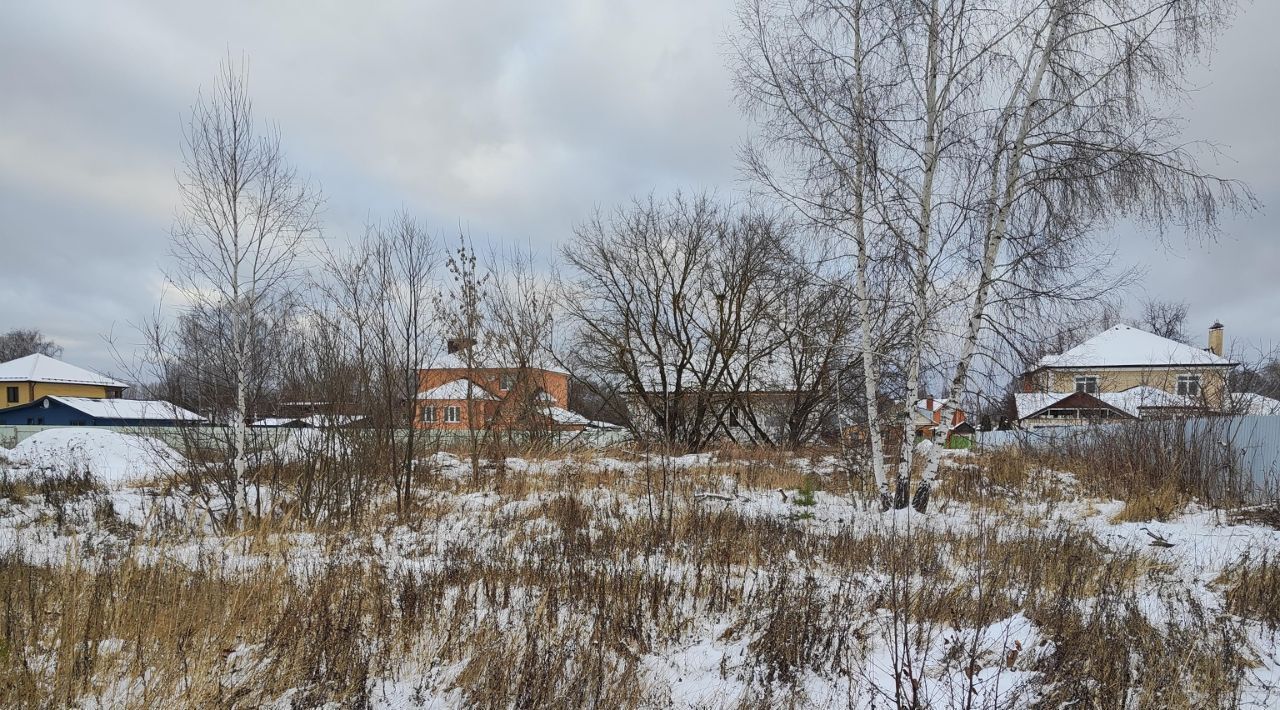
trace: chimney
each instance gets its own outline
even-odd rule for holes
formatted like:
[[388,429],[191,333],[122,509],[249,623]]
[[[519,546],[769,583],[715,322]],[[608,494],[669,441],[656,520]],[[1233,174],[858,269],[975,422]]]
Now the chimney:
[[1215,321],[1208,331],[1208,346],[1207,350],[1215,355],[1222,356],[1224,352],[1224,326],[1219,322]]

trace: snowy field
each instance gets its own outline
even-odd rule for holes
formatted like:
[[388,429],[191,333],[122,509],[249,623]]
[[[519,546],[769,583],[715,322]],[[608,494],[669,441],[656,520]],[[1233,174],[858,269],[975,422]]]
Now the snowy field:
[[241,530],[221,531],[173,474],[186,464],[178,452],[137,437],[90,429],[49,430],[0,455],[7,471],[0,511],[1,592],[7,608],[0,699],[5,704],[107,707],[234,705],[280,707],[746,707],[1280,707],[1280,661],[1276,651],[1279,531],[1258,514],[1250,518],[1189,503],[1158,520],[1129,520],[1124,501],[1086,495],[1081,473],[963,455],[949,459],[935,512],[873,511],[868,484],[829,457],[744,452],[668,457],[627,454],[506,459],[473,472],[469,462],[444,452],[424,460],[411,512],[397,515],[391,494],[379,491],[357,521],[306,520],[290,506],[306,480],[293,457],[277,475],[299,475],[297,484],[278,484],[255,500],[267,513]]

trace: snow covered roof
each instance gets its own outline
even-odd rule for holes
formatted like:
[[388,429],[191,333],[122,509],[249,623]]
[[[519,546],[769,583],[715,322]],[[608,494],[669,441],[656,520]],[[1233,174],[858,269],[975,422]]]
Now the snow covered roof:
[[[1200,403],[1190,398],[1148,386],[1137,386],[1120,392],[1102,393],[1093,393],[1089,395],[1136,418],[1141,416],[1143,410],[1160,408],[1191,409],[1199,407]],[[1023,419],[1042,411],[1077,393],[1033,393],[1015,393],[1015,402],[1018,418]]]
[[[518,368],[518,359],[501,353],[488,352],[483,348],[479,348],[471,364],[466,361],[463,353],[450,353],[445,350],[439,352],[428,362],[421,365],[422,369],[466,369],[487,370],[498,369],[513,370]],[[554,358],[548,353],[536,353],[530,360],[528,367],[563,374],[569,374],[557,364]]]
[[1134,387],[1117,393],[1103,393],[1096,395],[1101,400],[1136,417],[1140,415],[1141,409],[1154,408],[1169,408],[1186,409],[1199,407],[1200,403],[1188,397],[1175,394],[1156,388],[1144,385]]
[[579,414],[563,408],[557,407],[548,407],[548,414],[554,423],[565,425],[580,425],[589,428],[609,430],[620,430],[622,427],[611,423],[591,420]]
[[200,415],[163,400],[132,400],[115,398],[105,399],[49,395],[49,399],[73,408],[91,417],[99,419],[156,420],[205,421]]
[[1051,393],[1033,392],[1031,393],[1015,393],[1015,404],[1018,418],[1023,419],[1047,408],[1069,395],[1065,393]]
[[367,418],[362,415],[340,415],[316,414],[303,417],[274,417],[264,418],[253,422],[250,426],[261,427],[280,427],[297,425],[301,426],[318,428],[342,426],[357,422]]
[[569,410],[558,407],[548,407],[548,413],[552,420],[557,424],[576,425],[586,426],[592,424],[591,420]]
[[0,363],[0,381],[21,381],[76,384],[97,385],[111,387],[128,388],[126,384],[89,370],[84,369],[42,354],[34,354]]
[[257,420],[251,423],[251,426],[260,427],[280,427],[300,422],[300,418],[276,417],[270,417]]
[[1222,356],[1126,325],[1117,325],[1087,340],[1062,354],[1045,356],[1038,362],[1038,367],[1061,368],[1161,366],[1171,365],[1186,366],[1231,366],[1235,364]]
[[422,400],[466,400],[468,396],[468,383],[471,383],[471,400],[494,400],[498,399],[481,386],[465,378],[460,378],[417,394],[415,399]]
[[947,399],[920,399],[915,404],[916,408],[924,411],[935,412],[941,410],[949,400]]
[[1254,393],[1231,393],[1229,397],[1230,411],[1246,415],[1265,416],[1271,416],[1280,415],[1280,400],[1275,399]]

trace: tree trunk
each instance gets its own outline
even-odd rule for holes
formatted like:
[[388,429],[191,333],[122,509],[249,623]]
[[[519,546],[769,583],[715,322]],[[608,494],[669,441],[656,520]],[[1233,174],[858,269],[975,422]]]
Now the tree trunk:
[[[919,512],[926,512],[940,465],[941,455],[950,436],[957,401],[965,391],[970,367],[975,354],[994,276],[994,272],[1022,175],[1022,160],[1033,124],[1033,112],[1040,98],[1041,89],[1057,39],[1058,31],[1064,13],[1056,3],[1047,20],[1045,45],[1033,77],[1027,88],[1019,129],[1003,175],[1003,191],[998,204],[993,205],[987,221],[985,244],[979,282],[971,306],[961,353],[933,437],[926,464],[912,502],[913,508]],[[993,178],[991,192],[997,192],[999,185]]]

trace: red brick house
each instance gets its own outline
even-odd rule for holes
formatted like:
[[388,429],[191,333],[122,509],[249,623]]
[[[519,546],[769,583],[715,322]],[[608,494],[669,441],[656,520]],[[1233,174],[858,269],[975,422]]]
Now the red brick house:
[[535,431],[580,431],[590,424],[589,420],[567,410],[569,374],[550,366],[515,367],[491,362],[479,356],[468,357],[470,344],[459,339],[449,340],[448,349],[434,366],[420,369],[418,375],[416,426],[421,429],[444,431],[463,431],[485,429]]
[[[942,416],[947,400],[930,397],[926,397],[915,402],[912,413],[916,439],[932,439],[937,428],[942,422]],[[954,438],[958,436],[968,437],[974,433],[973,427],[967,423],[965,411],[957,407],[951,410],[951,420],[949,426],[947,446],[952,446]]]

